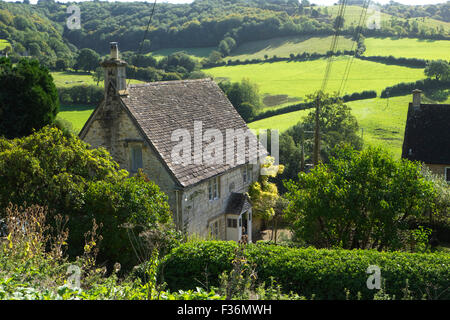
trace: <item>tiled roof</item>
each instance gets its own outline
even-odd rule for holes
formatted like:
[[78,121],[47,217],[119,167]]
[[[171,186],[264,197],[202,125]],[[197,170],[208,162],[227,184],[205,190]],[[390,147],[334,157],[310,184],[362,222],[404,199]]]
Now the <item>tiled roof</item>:
[[[156,82],[128,86],[128,96],[120,96],[123,102],[157,152],[178,181],[183,186],[188,186],[222,173],[241,164],[230,165],[226,163],[225,151],[226,139],[226,129],[239,129],[248,130],[247,125],[215,82],[210,79],[201,79],[197,80],[191,80]],[[218,129],[223,134],[224,158],[223,164],[184,164],[174,163],[171,156],[174,146],[181,142],[171,140],[172,134],[176,129],[187,129],[191,136],[191,142],[192,152],[194,148],[194,121],[202,121],[203,134],[207,129]],[[249,151],[247,142],[245,149],[253,155],[257,152],[253,150]],[[210,142],[204,142],[203,147],[207,146]],[[256,136],[252,136],[256,141]]]
[[402,158],[424,162],[428,164],[450,164],[450,104],[421,104],[420,107],[414,107],[410,103],[408,111],[405,133],[402,151]]

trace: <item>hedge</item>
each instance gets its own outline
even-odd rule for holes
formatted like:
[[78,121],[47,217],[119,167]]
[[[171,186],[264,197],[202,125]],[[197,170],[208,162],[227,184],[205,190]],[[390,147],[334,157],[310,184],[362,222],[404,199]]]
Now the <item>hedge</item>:
[[[403,291],[408,280],[410,290],[414,298],[419,299],[428,291],[432,295],[427,298],[450,299],[450,290],[444,291],[450,287],[450,255],[445,253],[434,253],[426,254],[399,252],[380,252],[373,250],[335,250],[308,248],[290,248],[282,246],[258,243],[247,245],[246,254],[249,261],[257,263],[256,270],[259,281],[269,283],[272,276],[282,287],[283,291],[287,292],[291,291],[310,298],[314,295],[314,299],[346,299],[346,289],[350,293],[349,298],[356,299],[359,292],[363,299],[372,299],[377,290],[369,290],[366,285],[369,275],[365,272],[370,265],[380,266],[385,293],[392,295],[399,299],[404,296]],[[234,250],[237,246],[236,242],[206,241],[183,244],[177,248],[164,259],[160,271],[171,290],[195,288],[206,282],[205,270],[208,274],[208,283],[213,286],[218,286],[218,277],[222,272],[231,270]]]
[[448,89],[450,86],[450,80],[445,81],[434,79],[426,78],[428,79],[424,79],[414,82],[404,83],[404,82],[388,87],[383,90],[381,94],[381,98],[385,98],[389,97],[400,96],[411,93],[415,89],[419,89],[424,91],[427,90],[431,90]]
[[415,58],[404,58],[400,57],[398,58],[391,56],[359,56],[358,58],[362,60],[366,60],[376,62],[382,63],[390,65],[396,65],[409,67],[414,68],[424,68],[427,66],[428,60]]
[[99,103],[103,97],[104,93],[103,87],[92,85],[78,85],[70,87],[63,87],[57,88],[60,102],[60,104],[64,104],[68,105],[72,104],[95,105]]
[[[252,121],[255,121],[271,117],[277,115],[288,113],[301,110],[310,109],[314,107],[314,102],[308,102],[306,103],[300,103],[286,106],[281,108],[268,110],[264,112],[260,113],[253,117]],[[371,90],[371,91],[356,92],[352,94],[348,94],[340,98],[345,102],[374,98],[378,97],[376,91]]]

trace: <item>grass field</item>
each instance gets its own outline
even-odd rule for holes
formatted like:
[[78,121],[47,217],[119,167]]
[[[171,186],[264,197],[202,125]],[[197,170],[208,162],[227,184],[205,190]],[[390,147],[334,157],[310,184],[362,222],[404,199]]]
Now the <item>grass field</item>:
[[73,129],[78,133],[82,128],[92,112],[96,108],[93,106],[68,106],[64,105],[60,107],[60,112],[58,113],[58,117],[66,120],[72,123]]
[[[226,78],[232,81],[240,81],[243,77],[248,78],[259,86],[260,94],[279,95],[287,95],[290,97],[303,97],[320,89],[322,82],[326,66],[326,59],[301,62],[281,62],[219,67],[204,70],[204,72],[211,75],[215,78]],[[348,93],[359,92],[366,90],[375,90],[379,93],[386,87],[402,82],[411,82],[421,79],[425,77],[422,69],[417,69],[391,65],[356,59],[353,62],[345,90],[344,91]],[[346,65],[349,58],[348,56],[342,56],[336,58],[331,70],[331,76],[328,82],[327,91],[332,92],[338,90],[341,83]]]
[[[318,37],[298,36],[291,36],[287,37],[283,37],[266,40],[254,41],[245,43],[237,47],[227,59],[235,60],[258,59],[263,59],[266,54],[270,58],[275,55],[278,57],[288,57],[292,53],[296,54],[305,52],[314,53],[314,52],[323,54],[329,51],[332,38],[331,36]],[[349,38],[343,37],[339,37],[339,40],[337,50],[351,50],[353,41]]]
[[450,60],[450,40],[428,40],[404,38],[400,39],[388,38],[366,38],[365,43],[366,47],[365,56],[389,56],[411,58],[419,58],[432,60],[441,59]]
[[165,56],[167,56],[175,52],[178,52],[183,51],[197,60],[200,60],[204,58],[207,58],[213,50],[217,50],[217,48],[213,47],[206,47],[204,48],[175,48],[163,49],[151,52],[152,55],[158,60]]
[[2,50],[6,48],[6,47],[10,47],[11,46],[9,42],[7,41],[9,40],[0,39],[0,50]]
[[[92,74],[85,72],[78,72],[62,71],[57,72],[51,72],[56,87],[68,87],[76,85],[98,85],[93,79]],[[143,81],[131,79],[130,84],[143,83]],[[99,81],[99,87],[103,87],[103,81]]]
[[[413,100],[411,95],[407,95],[388,99],[378,98],[348,102],[347,105],[351,107],[352,111],[360,126],[365,145],[371,145],[382,146],[388,149],[397,158],[401,156],[401,150],[408,107],[409,103]],[[281,133],[294,125],[310,112],[310,110],[301,110],[264,119],[250,123],[249,126],[252,129],[278,129]],[[424,97],[424,103],[434,103],[436,102]],[[450,97],[445,101],[436,103],[450,103]]]
[[[429,18],[423,18],[413,18],[409,19],[409,23],[412,23],[413,21],[417,21],[419,28],[423,26],[430,28],[439,28],[441,27],[448,32],[450,29],[450,23],[442,21]],[[358,6],[347,6],[345,13],[344,19],[344,23],[346,27],[352,25],[357,25],[360,19],[362,7]],[[383,28],[383,25],[393,18],[393,16],[389,14],[383,13],[376,10],[375,7],[370,6],[367,11],[366,22],[368,24],[379,19],[381,20],[381,28]],[[328,12],[334,19],[337,15],[339,6],[328,6],[327,8]],[[404,18],[394,17],[395,20],[407,22]]]

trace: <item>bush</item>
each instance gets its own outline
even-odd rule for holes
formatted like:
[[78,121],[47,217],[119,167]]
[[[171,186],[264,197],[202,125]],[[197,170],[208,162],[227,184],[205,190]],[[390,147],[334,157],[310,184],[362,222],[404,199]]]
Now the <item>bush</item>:
[[415,82],[404,83],[404,82],[388,87],[383,90],[381,94],[381,98],[384,98],[404,95],[409,94],[415,89],[419,89],[424,91],[427,90],[431,90],[448,89],[450,85],[450,80],[445,81],[434,79],[427,79],[419,80]]
[[[270,284],[272,276],[285,292],[292,291],[308,298],[314,295],[316,299],[344,299],[349,298],[356,299],[359,292],[363,299],[372,299],[377,290],[368,290],[366,284],[369,275],[365,272],[370,265],[376,265],[380,267],[382,280],[385,293],[402,298],[407,279],[414,298],[421,299],[425,293],[429,299],[450,299],[450,292],[444,290],[450,286],[450,255],[442,253],[425,254],[394,252],[380,252],[373,250],[333,250],[308,248],[304,249],[290,248],[273,245],[249,244],[246,250],[247,259],[251,262],[256,263],[256,270],[259,281]],[[230,270],[232,266],[233,254],[237,244],[232,242],[208,241],[202,242],[187,243],[179,247],[166,257],[163,264],[164,277],[171,289],[192,288],[199,286],[199,281],[205,282],[204,270],[209,271],[208,283],[214,285],[218,283],[219,276],[222,272]],[[347,289],[351,295],[346,294]]]
[[4,217],[6,208],[10,202],[17,205],[34,204],[48,207],[49,222],[52,215],[61,214],[69,217],[69,232],[70,255],[77,255],[83,250],[84,234],[90,230],[94,218],[104,226],[99,230],[105,240],[99,246],[101,258],[110,263],[121,262],[125,269],[130,266],[133,249],[127,237],[127,231],[120,226],[126,223],[140,226],[138,231],[154,230],[162,224],[169,228],[172,223],[170,210],[166,200],[166,195],[159,191],[158,187],[144,177],[128,178],[128,172],[121,169],[104,148],[90,149],[88,145],[72,134],[65,135],[57,128],[46,127],[24,138],[11,140],[0,139],[0,213],[0,218]]
[[59,100],[61,104],[76,104],[91,105],[95,105],[99,103],[103,97],[104,93],[104,89],[100,87],[93,85],[78,85],[70,87],[62,87],[58,89]]
[[9,138],[21,137],[30,134],[33,130],[38,130],[45,126],[53,123],[59,111],[59,104],[57,91],[49,71],[35,60],[22,59],[17,64],[13,64],[8,58],[0,58],[0,135]]

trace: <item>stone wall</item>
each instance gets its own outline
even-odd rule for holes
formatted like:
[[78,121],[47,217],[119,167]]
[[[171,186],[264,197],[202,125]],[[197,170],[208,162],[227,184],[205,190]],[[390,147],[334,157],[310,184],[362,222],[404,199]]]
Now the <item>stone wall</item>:
[[209,200],[208,187],[208,179],[196,185],[185,189],[182,196],[182,225],[184,230],[191,234],[196,234],[202,237],[207,237],[210,233],[210,225],[218,220],[219,228],[219,239],[225,240],[226,236],[226,218],[225,213],[230,196],[232,192],[241,193],[247,192],[250,184],[257,179],[259,172],[259,165],[250,165],[253,171],[252,178],[245,183],[243,181],[243,172],[245,165],[232,169],[225,173],[219,176],[219,191],[220,195],[219,199],[213,200]]
[[426,164],[427,167],[435,174],[441,175],[445,177],[445,168],[446,168],[450,167],[450,164]]
[[119,163],[120,167],[131,172],[131,147],[138,145],[142,147],[142,153],[143,169],[147,176],[160,187],[160,188],[169,198],[169,205],[171,206],[175,219],[176,197],[175,191],[176,184],[172,177],[167,171],[165,167],[141,134],[128,114],[121,106],[119,101],[112,99],[109,103],[100,105],[94,116],[90,125],[84,135],[83,140],[90,144],[93,148],[102,147],[106,148],[110,153],[115,161]]

